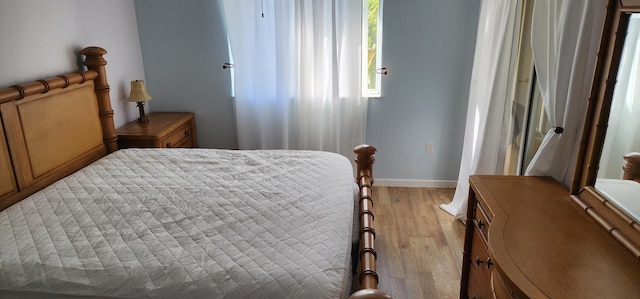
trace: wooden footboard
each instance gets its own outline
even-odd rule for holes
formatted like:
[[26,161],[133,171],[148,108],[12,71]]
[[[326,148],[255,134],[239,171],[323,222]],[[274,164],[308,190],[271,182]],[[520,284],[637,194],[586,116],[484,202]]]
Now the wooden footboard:
[[377,255],[374,244],[375,238],[375,230],[373,224],[374,219],[373,208],[372,190],[373,180],[372,167],[375,160],[373,156],[376,151],[375,147],[368,145],[360,145],[353,150],[357,154],[356,161],[357,167],[356,180],[359,186],[360,192],[360,244],[358,270],[354,283],[358,284],[358,291],[354,292],[350,297],[352,299],[361,299],[392,298],[383,291],[377,289],[379,280],[376,270],[376,265]]

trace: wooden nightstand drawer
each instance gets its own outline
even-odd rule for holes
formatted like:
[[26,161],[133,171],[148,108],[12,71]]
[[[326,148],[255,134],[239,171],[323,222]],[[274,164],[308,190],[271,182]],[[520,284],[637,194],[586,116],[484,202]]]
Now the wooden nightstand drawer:
[[191,127],[190,123],[186,123],[170,133],[166,137],[162,139],[161,143],[163,147],[167,148],[188,147],[192,147],[191,136]]
[[149,122],[141,124],[134,121],[118,129],[118,144],[120,148],[143,147],[167,148],[186,147],[196,147],[196,138],[194,114],[189,112],[154,112],[149,115]]

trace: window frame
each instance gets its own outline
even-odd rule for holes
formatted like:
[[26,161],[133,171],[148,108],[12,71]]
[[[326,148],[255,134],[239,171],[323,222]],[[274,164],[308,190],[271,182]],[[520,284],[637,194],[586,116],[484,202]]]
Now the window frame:
[[[383,31],[383,0],[363,0],[363,48],[363,64],[363,94],[372,98],[382,97],[381,78],[383,74],[382,59]],[[378,7],[376,23],[376,38],[375,61],[369,66],[369,13],[369,1],[378,1]],[[373,87],[372,89],[369,79],[372,71],[374,80]]]

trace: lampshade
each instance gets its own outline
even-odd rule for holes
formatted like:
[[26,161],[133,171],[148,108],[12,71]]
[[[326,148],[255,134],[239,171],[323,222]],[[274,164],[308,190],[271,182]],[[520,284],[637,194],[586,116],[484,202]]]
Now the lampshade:
[[152,98],[149,94],[146,88],[143,80],[134,80],[136,81],[131,81],[131,92],[129,97],[127,101],[130,102],[145,102],[151,100]]

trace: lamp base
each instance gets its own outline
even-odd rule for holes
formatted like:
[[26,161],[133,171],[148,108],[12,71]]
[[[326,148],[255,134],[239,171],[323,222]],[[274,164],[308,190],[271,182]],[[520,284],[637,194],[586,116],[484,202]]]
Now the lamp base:
[[142,124],[148,123],[149,122],[149,118],[145,115],[144,106],[144,102],[137,102],[137,106],[139,109],[139,113],[140,117],[137,119],[137,123]]

